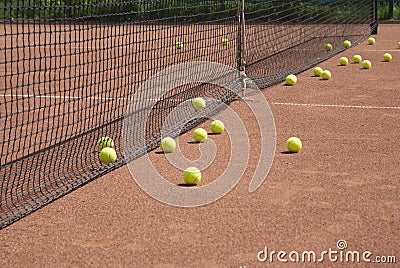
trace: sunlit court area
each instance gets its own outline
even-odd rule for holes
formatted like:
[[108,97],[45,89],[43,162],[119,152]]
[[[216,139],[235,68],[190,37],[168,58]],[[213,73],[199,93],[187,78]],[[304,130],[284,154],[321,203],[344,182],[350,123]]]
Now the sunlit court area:
[[3,1],[0,7],[0,267],[337,267],[396,266],[399,258],[400,192],[398,185],[400,166],[397,143],[400,132],[400,89],[398,81],[400,66],[400,1],[340,0],[179,0],[137,1],[117,0]]

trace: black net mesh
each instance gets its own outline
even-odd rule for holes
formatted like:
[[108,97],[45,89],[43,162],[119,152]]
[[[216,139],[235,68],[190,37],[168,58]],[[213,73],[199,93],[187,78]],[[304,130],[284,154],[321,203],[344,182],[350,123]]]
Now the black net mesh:
[[[120,150],[121,130],[126,110],[135,92],[146,80],[167,67],[190,61],[209,61],[221,63],[236,69],[243,58],[247,74],[257,82],[261,89],[280,81],[289,73],[297,73],[341,51],[343,40],[348,39],[356,45],[376,27],[375,1],[267,1],[244,1],[244,21],[241,15],[243,10],[241,1],[216,0],[158,1],[95,0],[80,1],[26,0],[4,1],[0,3],[2,24],[0,28],[0,204],[0,229],[95,178],[123,164],[125,158],[120,156],[114,164],[104,165],[98,159],[98,138],[105,136],[113,137],[118,155],[128,154],[130,160],[138,157],[144,151],[131,148],[127,153]],[[146,141],[143,145],[148,151],[158,146],[164,117],[179,103],[197,96],[209,96],[227,103],[236,98],[232,92],[211,84],[191,84],[178,87],[159,100],[147,122]],[[196,120],[176,132],[188,130],[202,120]],[[144,99],[152,97],[152,92],[143,92],[139,98]],[[334,49],[328,52],[322,48],[328,41]],[[219,112],[216,106],[210,108],[209,114]],[[229,39],[229,45],[221,45],[222,38]],[[177,42],[182,42],[182,48],[175,47]]]
[[[246,49],[247,74],[255,80],[260,88],[264,88],[280,81],[291,73],[298,73],[342,51],[344,41],[349,40],[354,46],[364,39],[376,25],[374,6],[374,1],[353,1],[345,0],[339,1],[325,0],[303,1],[246,1]],[[330,51],[324,50],[324,45],[328,43],[334,48]]]

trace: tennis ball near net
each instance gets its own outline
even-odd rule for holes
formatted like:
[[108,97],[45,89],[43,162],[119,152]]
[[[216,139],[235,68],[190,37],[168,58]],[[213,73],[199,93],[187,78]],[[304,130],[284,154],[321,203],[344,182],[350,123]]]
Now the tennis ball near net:
[[292,86],[296,84],[297,82],[297,77],[293,74],[291,74],[287,76],[286,79],[286,85]]
[[117,158],[117,154],[115,150],[114,149],[109,147],[105,147],[100,151],[99,156],[100,160],[105,164],[107,164],[115,162]]
[[340,65],[344,66],[348,65],[348,61],[349,62],[347,57],[342,57],[339,59]]
[[177,49],[181,49],[183,47],[183,43],[181,42],[176,42],[175,46],[176,46]]
[[165,153],[171,153],[175,150],[176,146],[176,143],[174,139],[170,137],[166,137],[161,140],[160,145],[161,150]]
[[192,105],[195,110],[198,111],[202,109],[206,106],[206,103],[204,99],[200,97],[196,98],[195,97],[192,101]]
[[112,138],[105,136],[107,137],[101,137],[98,142],[99,151],[100,150],[102,150],[104,148],[109,147],[113,148],[114,147],[114,143],[113,139],[110,139]]
[[344,48],[348,48],[351,47],[352,43],[351,45],[351,41],[347,40],[345,40],[343,44]]
[[324,70],[320,67],[315,67],[313,71],[314,75],[318,77],[322,75],[321,74],[323,71]]
[[386,62],[390,62],[392,59],[392,55],[389,53],[385,53],[384,56],[384,61]]
[[210,130],[211,128],[212,133],[217,134],[221,134],[224,130],[224,125],[222,121],[218,120],[213,120],[215,121],[212,121],[210,125]]
[[224,45],[225,46],[229,44],[229,39],[225,38],[223,38],[221,42],[223,46]]
[[298,152],[302,149],[302,143],[300,139],[296,137],[290,137],[286,142],[286,147],[289,152],[297,153]]
[[324,49],[327,51],[331,51],[333,48],[332,44],[328,43],[324,45]]
[[324,70],[321,74],[322,79],[325,80],[329,80],[331,77],[331,72],[328,70]]
[[198,168],[194,167],[187,167],[189,168],[185,169],[183,176],[183,178],[186,184],[192,185],[196,185],[201,181],[202,175],[201,177],[201,172]]
[[253,81],[249,78],[247,77],[243,79],[243,81],[246,87],[248,87],[252,85],[253,83]]
[[368,44],[370,45],[374,45],[376,41],[375,38],[371,37],[369,37],[368,40]]
[[367,60],[364,60],[362,63],[363,68],[366,69],[370,69],[372,65],[371,61]]
[[193,133],[193,137],[196,142],[203,142],[207,139],[208,135],[207,131],[203,128],[197,128]]
[[353,62],[356,63],[360,63],[362,61],[362,57],[359,55],[354,55],[353,58]]

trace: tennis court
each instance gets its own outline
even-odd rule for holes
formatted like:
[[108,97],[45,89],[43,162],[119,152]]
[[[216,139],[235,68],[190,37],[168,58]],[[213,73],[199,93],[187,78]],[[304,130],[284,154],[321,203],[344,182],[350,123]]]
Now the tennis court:
[[[267,2],[247,3],[246,24],[237,20],[237,1],[225,1],[225,9],[207,18],[207,22],[186,20],[160,23],[146,19],[139,23],[125,22],[25,23],[22,19],[5,20],[0,28],[0,52],[1,148],[1,239],[0,262],[2,267],[21,266],[70,266],[216,267],[312,267],[319,264],[311,262],[288,263],[260,261],[257,254],[267,247],[271,251],[311,251],[338,250],[338,240],[346,240],[348,250],[367,251],[390,260],[400,249],[398,232],[400,210],[399,191],[396,182],[400,172],[396,143],[399,133],[400,99],[396,79],[400,64],[398,24],[380,24],[375,46],[368,45],[366,39],[374,29],[375,24],[370,0],[351,5],[343,1],[331,1],[330,10],[318,10],[320,15],[299,13],[290,18],[269,6]],[[169,113],[179,105],[199,95],[228,104],[244,124],[250,151],[247,164],[240,181],[232,191],[217,201],[205,206],[187,208],[170,206],[154,199],[138,186],[126,164],[126,158],[136,162],[147,156],[158,173],[174,185],[182,185],[182,173],[158,147],[163,125]],[[264,183],[251,194],[248,189],[261,156],[262,130],[251,107],[252,95],[240,100],[240,91],[232,92],[214,85],[195,83],[178,87],[159,98],[156,92],[144,91],[134,100],[142,84],[165,68],[192,61],[214,62],[236,69],[245,59],[245,72],[257,85],[271,108],[276,128],[276,147],[274,160]],[[202,173],[202,185],[212,184],[225,172],[235,154],[240,154],[227,131],[220,135],[210,135],[206,143],[201,145],[192,142],[192,128],[197,127],[209,128],[210,117],[217,118],[225,111],[211,105],[204,116],[180,129],[177,138],[182,155],[194,163],[211,155],[209,148],[216,147],[216,153]],[[123,150],[121,132],[129,105],[134,101],[138,109],[155,97],[157,105],[150,107],[151,117],[146,119],[145,143],[133,143],[130,151]],[[119,157],[116,163],[104,166],[98,159],[97,139],[107,135],[113,137]],[[360,64],[339,65],[339,57],[346,56],[351,60],[356,53],[373,63],[371,70],[362,69]],[[297,154],[288,154],[284,144],[289,136],[299,136],[303,142],[303,150]],[[332,72],[332,79],[326,81],[313,76],[312,67],[317,65]],[[282,81],[290,73],[297,73],[298,82],[294,87],[285,86]],[[352,19],[341,13],[332,14],[336,8],[358,10]],[[393,55],[392,62],[382,62],[386,51]],[[323,265],[340,266],[340,261],[332,262],[326,258]],[[220,6],[220,2],[204,1],[204,6]],[[354,45],[347,50],[342,47],[347,38]],[[334,51],[323,50],[324,43],[332,43]],[[141,123],[141,113],[139,109],[132,114]],[[179,113],[177,122],[190,115]],[[221,44],[222,37],[230,40],[228,45]],[[183,42],[183,47],[178,49],[175,42]]]

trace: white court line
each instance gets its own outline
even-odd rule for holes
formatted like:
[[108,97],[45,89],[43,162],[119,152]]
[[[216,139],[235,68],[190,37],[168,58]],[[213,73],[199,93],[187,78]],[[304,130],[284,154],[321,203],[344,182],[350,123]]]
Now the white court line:
[[326,104],[315,104],[295,103],[287,103],[277,102],[273,102],[274,105],[281,105],[292,106],[311,107],[325,107],[344,108],[348,108],[367,109],[391,109],[400,110],[400,106],[368,106],[350,105],[346,105]]
[[373,49],[375,50],[363,50],[366,52],[400,52],[400,49],[391,49],[387,50],[381,49],[375,49],[377,50]]
[[[327,107],[340,108],[346,108],[369,109],[389,109],[400,110],[400,106],[374,106],[362,105],[364,106],[356,105],[349,105],[327,104],[316,104],[296,103],[274,102],[271,104],[278,105],[294,106],[309,107],[322,107],[329,108]],[[116,98],[106,97],[108,98],[100,97],[85,97],[73,96],[45,95],[15,94],[9,94],[7,95],[2,95],[5,97],[9,97],[38,98],[43,98],[66,99],[83,99],[106,100],[131,100],[128,98]],[[135,101],[158,101],[161,99],[138,99]],[[175,100],[178,101],[180,100]]]
[[[131,100],[131,98],[121,97],[114,98],[110,97],[93,97],[95,96],[89,97],[73,96],[65,95],[67,96],[53,95],[42,95],[22,94],[7,94],[3,95],[0,95],[5,97],[12,98],[42,98],[63,99],[81,99],[102,100]],[[141,99],[137,99],[136,97],[135,101],[161,101],[162,99],[151,98]],[[182,101],[178,99],[174,99],[173,101],[178,101],[176,102]]]
[[111,98],[93,97],[88,97],[72,96],[66,95],[68,96],[50,95],[40,95],[22,94],[7,94],[2,96],[6,97],[15,98],[13,97],[25,98],[44,98],[63,99],[87,99],[106,100],[112,100],[117,98]]

